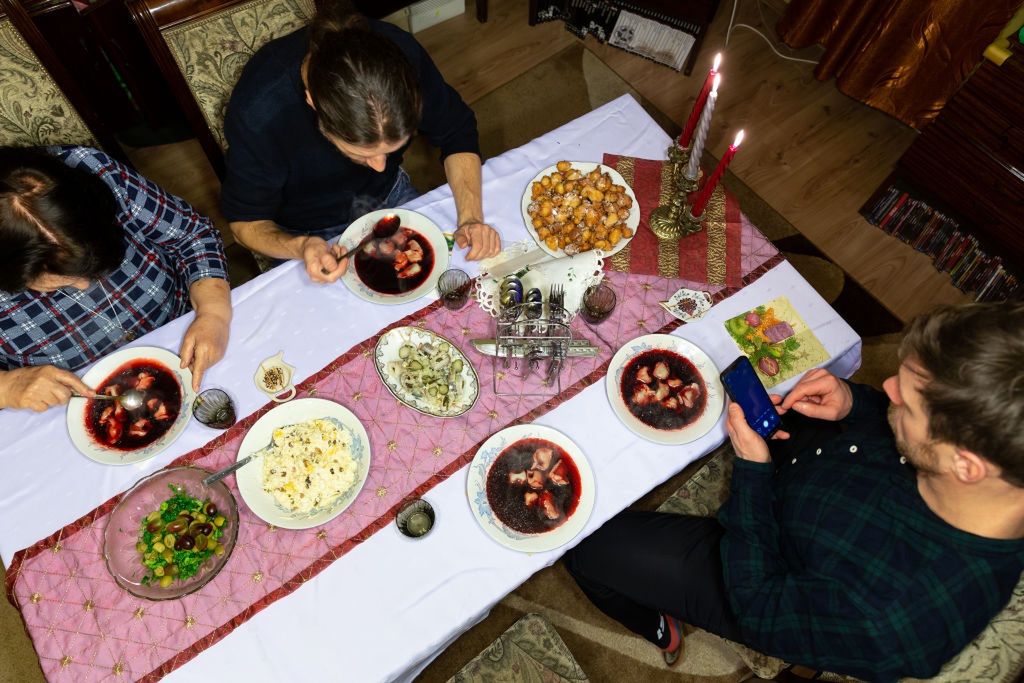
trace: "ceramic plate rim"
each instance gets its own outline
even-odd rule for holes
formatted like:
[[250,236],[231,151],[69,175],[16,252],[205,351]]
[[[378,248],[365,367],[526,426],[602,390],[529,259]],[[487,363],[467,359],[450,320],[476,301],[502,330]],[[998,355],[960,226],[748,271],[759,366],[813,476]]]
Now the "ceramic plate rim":
[[[395,327],[380,335],[374,351],[374,364],[381,381],[391,394],[404,405],[425,415],[445,419],[459,417],[473,408],[478,400],[480,393],[480,384],[478,374],[466,354],[448,338],[432,331],[411,326]],[[413,404],[405,396],[392,387],[387,378],[387,371],[383,364],[381,356],[383,352],[382,345],[386,338],[402,331],[409,331],[413,336],[423,334],[447,342],[459,354],[464,364],[464,373],[467,368],[472,377],[474,390],[472,400],[457,412],[447,413],[436,413]]]
[[[637,197],[632,187],[616,169],[604,163],[588,161],[570,161],[571,164],[583,173],[588,173],[599,166],[609,173],[615,183],[624,186],[633,202],[633,209],[625,225],[633,230],[633,235],[620,241],[614,248],[606,252],[602,252],[605,259],[615,255],[629,244],[636,235],[640,221],[640,212]],[[557,163],[549,166],[537,173],[526,185],[521,202],[521,211],[526,229],[531,237],[544,252],[557,258],[567,256],[563,249],[552,250],[538,237],[528,213],[528,207],[531,202],[530,189],[533,183],[538,181],[544,176],[556,171]]]
[[321,398],[302,398],[278,405],[260,417],[248,430],[239,447],[236,462],[268,445],[274,428],[313,419],[326,417],[338,419],[353,432],[353,437],[362,440],[366,457],[365,467],[361,467],[358,479],[350,491],[343,495],[350,498],[348,502],[335,508],[322,511],[311,517],[291,517],[279,509],[271,495],[262,490],[262,463],[257,459],[235,473],[235,483],[241,498],[251,512],[264,521],[281,528],[299,530],[318,527],[332,520],[350,507],[362,490],[368,477],[372,460],[371,444],[365,428],[355,414],[341,403]]
[[[572,541],[582,533],[593,512],[596,499],[596,480],[588,459],[576,442],[563,432],[545,425],[526,423],[505,428],[491,435],[477,450],[468,468],[466,488],[467,499],[474,518],[487,535],[500,544],[515,551],[530,553],[544,552],[556,549]],[[550,532],[533,535],[520,534],[509,529],[497,520],[486,519],[474,503],[474,497],[482,492],[482,501],[486,504],[486,476],[494,460],[485,463],[485,451],[494,447],[493,442],[505,439],[504,444],[510,444],[525,438],[540,438],[557,443],[571,456],[579,471],[582,490],[576,511],[566,522]],[[510,533],[515,533],[522,538],[513,538]]]
[[103,447],[92,438],[85,427],[84,411],[88,401],[68,402],[66,412],[66,423],[69,436],[76,449],[86,457],[101,464],[110,465],[130,465],[146,461],[164,450],[180,437],[192,416],[192,404],[196,395],[192,388],[192,374],[189,368],[180,368],[181,358],[165,348],[150,346],[135,346],[116,350],[97,361],[82,377],[84,384],[94,387],[118,367],[130,361],[148,359],[158,361],[173,372],[182,390],[182,401],[178,416],[170,429],[161,437],[149,445],[134,451],[124,451]]
[[[692,442],[704,436],[717,424],[724,408],[724,390],[721,383],[717,366],[707,353],[693,342],[670,334],[649,334],[637,337],[625,343],[611,359],[606,377],[606,392],[610,405],[621,423],[637,435],[655,443],[666,445],[680,445]],[[622,399],[619,388],[619,381],[627,360],[633,357],[633,347],[639,344],[649,344],[651,349],[660,348],[673,351],[688,358],[700,371],[708,392],[708,402],[703,413],[695,422],[678,430],[671,431],[657,430],[643,423],[630,412]],[[701,364],[708,364],[711,370],[706,370]]]
[[407,209],[395,208],[376,210],[363,215],[353,221],[339,237],[338,244],[350,248],[356,245],[364,237],[359,228],[369,221],[374,221],[388,214],[398,215],[406,226],[425,234],[434,250],[434,270],[423,283],[411,291],[398,295],[387,295],[372,290],[359,279],[352,261],[341,279],[348,289],[358,297],[368,302],[389,305],[396,305],[413,301],[421,298],[436,288],[437,281],[442,273],[449,268],[450,258],[447,241],[439,226],[424,214]]

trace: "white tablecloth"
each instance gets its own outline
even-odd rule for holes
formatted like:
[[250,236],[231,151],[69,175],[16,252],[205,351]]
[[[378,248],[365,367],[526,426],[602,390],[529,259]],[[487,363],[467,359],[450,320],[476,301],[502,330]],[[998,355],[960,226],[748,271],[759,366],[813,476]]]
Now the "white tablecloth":
[[[554,562],[568,547],[536,555],[519,554],[495,543],[476,525],[466,500],[464,469],[425,494],[439,516],[432,534],[413,542],[388,525],[296,591],[271,605],[168,677],[175,681],[393,680],[412,677],[449,642],[484,616],[496,602],[538,570]],[[232,291],[235,313],[226,358],[207,373],[205,385],[226,387],[235,398],[240,416],[250,414],[266,402],[251,381],[258,361],[283,350],[286,360],[297,367],[296,379],[305,378],[378,329],[424,306],[425,300],[401,306],[372,306],[352,296],[343,285],[309,285],[302,269],[292,262]],[[54,532],[171,460],[209,441],[216,433],[193,421],[174,445],[150,461],[126,467],[102,466],[77,453],[67,435],[63,409],[40,414],[0,410],[0,459],[6,474],[0,478],[0,555],[7,566],[15,552]],[[559,160],[600,160],[605,152],[661,159],[670,139],[630,96],[624,96],[523,146],[488,161],[483,171],[486,218],[508,241],[525,239],[519,204],[523,187],[539,170]],[[537,420],[566,432],[585,451],[597,478],[596,504],[585,533],[591,532],[616,513],[726,438],[722,423],[699,441],[680,447],[657,446],[637,438],[616,420],[608,403],[601,380]],[[738,354],[722,325],[728,317],[786,294],[831,355],[830,369],[846,377],[860,365],[860,338],[788,263],[782,263],[745,289],[716,306],[701,322],[680,327],[675,334],[697,343],[721,368]],[[408,204],[450,230],[456,216],[449,188],[441,187]],[[191,316],[185,316],[134,343],[176,349]],[[477,272],[457,254],[453,264]]]

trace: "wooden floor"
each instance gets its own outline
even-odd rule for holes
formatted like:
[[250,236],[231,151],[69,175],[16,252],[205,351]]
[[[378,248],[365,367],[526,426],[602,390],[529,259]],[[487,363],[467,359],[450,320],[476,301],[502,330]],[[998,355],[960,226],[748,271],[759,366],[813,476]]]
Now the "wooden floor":
[[[759,36],[745,29],[734,29],[728,47],[723,47],[732,3],[724,0],[691,77],[588,38],[583,44],[673,120],[680,121],[687,115],[715,51],[724,51],[723,84],[708,144],[720,156],[739,127],[748,135],[731,168],[753,189],[895,314],[905,320],[938,304],[968,300],[925,257],[865,222],[857,210],[883,179],[916,134],[912,129],[840,93],[831,82],[821,83],[812,78],[813,65],[780,60]],[[468,0],[466,13],[416,34],[449,82],[469,104],[578,41],[558,22],[529,27],[526,5],[522,0],[489,0],[489,22],[477,23],[472,0]],[[197,144],[186,143],[139,150],[132,156],[143,171],[216,217],[216,178],[204,162]],[[737,22],[760,25],[754,0],[741,0]],[[765,17],[772,25],[778,15],[765,8]],[[798,55],[814,59],[814,48]],[[761,30],[774,39],[771,25]]]

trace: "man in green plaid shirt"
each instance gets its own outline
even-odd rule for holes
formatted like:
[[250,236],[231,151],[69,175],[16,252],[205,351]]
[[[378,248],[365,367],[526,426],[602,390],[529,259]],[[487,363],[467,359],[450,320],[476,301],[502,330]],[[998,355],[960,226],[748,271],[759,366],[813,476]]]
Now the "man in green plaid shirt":
[[1024,303],[952,306],[914,321],[901,345],[899,374],[885,381],[884,392],[842,381],[821,368],[807,373],[785,398],[773,397],[789,431],[777,433],[771,447],[748,426],[738,405],[727,407],[727,429],[736,454],[730,497],[716,520],[655,513],[622,513],[570,552],[566,563],[585,592],[602,610],[664,649],[669,664],[682,652],[681,620],[793,663],[872,680],[935,676],[941,666],[966,646],[1007,603],[1024,565]]

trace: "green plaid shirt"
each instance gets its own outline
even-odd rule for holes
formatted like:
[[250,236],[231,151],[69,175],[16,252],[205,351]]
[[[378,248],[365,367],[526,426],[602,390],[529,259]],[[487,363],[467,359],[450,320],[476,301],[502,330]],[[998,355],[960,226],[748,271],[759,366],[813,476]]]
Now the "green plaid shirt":
[[726,530],[721,546],[725,584],[746,644],[760,651],[799,664],[873,680],[895,680],[902,676],[929,678],[982,631],[994,615],[1005,606],[1024,569],[1024,542],[986,539],[955,529],[931,512],[918,493],[914,470],[900,459],[886,416],[886,396],[866,386],[852,385],[855,406],[845,421],[848,429],[773,472],[773,465],[736,459],[729,498],[718,515]]

